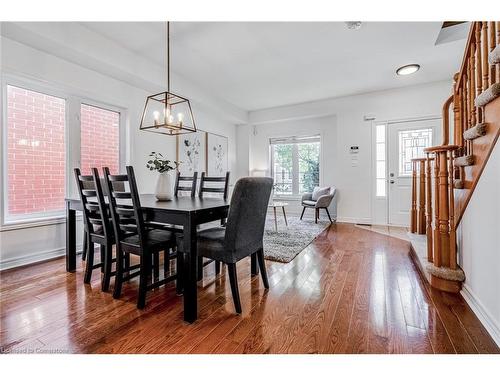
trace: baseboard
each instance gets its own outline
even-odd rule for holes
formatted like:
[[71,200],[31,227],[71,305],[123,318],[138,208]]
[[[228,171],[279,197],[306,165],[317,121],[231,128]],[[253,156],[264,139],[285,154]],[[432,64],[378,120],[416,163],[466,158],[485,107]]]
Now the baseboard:
[[371,218],[366,218],[348,217],[337,217],[337,222],[349,223],[358,224],[372,224],[372,222]]
[[[62,248],[45,250],[45,251],[38,252],[35,254],[28,254],[17,257],[13,257],[0,262],[0,271],[3,271],[14,268],[44,261],[59,257],[65,254],[66,248],[64,247]],[[77,253],[81,253],[82,249],[82,244],[76,246]]]
[[500,347],[500,324],[494,320],[487,311],[482,304],[468,286],[464,283],[462,286],[461,294],[466,302],[476,315],[497,345]]

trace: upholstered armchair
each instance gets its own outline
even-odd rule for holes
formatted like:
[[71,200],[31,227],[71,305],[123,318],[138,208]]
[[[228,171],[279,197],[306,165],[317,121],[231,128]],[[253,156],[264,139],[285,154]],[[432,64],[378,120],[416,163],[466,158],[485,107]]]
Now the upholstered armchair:
[[319,209],[325,209],[327,213],[329,220],[333,223],[330,213],[328,209],[336,193],[336,189],[332,187],[315,187],[312,193],[306,193],[302,195],[301,203],[303,207],[302,213],[300,219],[301,221],[302,219],[306,208],[315,208],[315,223],[317,223],[319,216]]

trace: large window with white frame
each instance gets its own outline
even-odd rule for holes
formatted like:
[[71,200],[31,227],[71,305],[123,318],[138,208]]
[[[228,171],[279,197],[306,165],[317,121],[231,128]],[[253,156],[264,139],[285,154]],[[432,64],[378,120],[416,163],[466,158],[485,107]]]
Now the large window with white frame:
[[[109,166],[113,173],[120,171],[121,159],[120,149],[122,131],[120,126],[121,114],[119,109],[98,104],[92,101],[25,80],[7,79],[3,83],[4,101],[4,125],[2,135],[3,144],[2,151],[3,166],[2,171],[3,194],[2,201],[2,225],[27,221],[35,221],[64,216],[64,199],[68,194],[68,186],[74,186],[73,167],[80,166],[84,174],[90,173],[90,167]],[[68,113],[79,113],[79,116],[69,116]],[[73,151],[80,149],[79,155]]]
[[315,186],[319,186],[320,176],[320,136],[310,136],[308,137],[298,137],[276,138],[270,139],[271,166],[271,173],[274,180],[274,194],[278,196],[286,196],[290,197],[297,196],[306,192],[311,192]]

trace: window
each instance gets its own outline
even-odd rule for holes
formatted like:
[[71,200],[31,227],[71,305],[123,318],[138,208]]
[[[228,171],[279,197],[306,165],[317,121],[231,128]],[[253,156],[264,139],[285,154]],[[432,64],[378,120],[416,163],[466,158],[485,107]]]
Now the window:
[[[102,170],[102,166],[108,166],[112,173],[119,173],[121,162],[120,148],[123,131],[120,125],[122,119],[121,111],[112,107],[106,108],[96,103],[84,103],[81,98],[53,88],[47,85],[5,75],[3,89],[5,93],[3,105],[5,124],[0,133],[4,147],[0,149],[3,165],[1,178],[2,184],[0,204],[0,225],[20,224],[27,221],[31,222],[64,217],[65,197],[78,195],[74,178],[73,167],[80,166],[83,174],[90,174],[92,166]],[[72,113],[80,113],[80,117],[67,115]]]
[[94,106],[82,104],[81,109],[81,168],[82,174],[91,174],[91,168],[97,167],[100,174],[102,167],[106,166],[110,168],[110,171],[113,175],[119,173],[119,128],[120,116],[119,112],[112,111]]
[[400,131],[398,132],[399,144],[399,176],[410,176],[412,172],[411,159],[416,158],[421,158],[425,156],[423,150],[432,145],[432,128],[427,128],[425,129],[417,129]]
[[376,190],[376,197],[386,197],[386,132],[386,124],[381,125],[376,125]]
[[65,133],[65,99],[26,89],[19,87],[7,85],[7,106],[6,147],[7,155],[6,178],[7,185],[6,208],[6,217],[12,220],[21,219],[27,216],[50,216],[56,213],[60,213],[64,209],[65,187],[65,160],[66,156]]
[[320,139],[318,135],[311,137],[297,137],[277,139],[271,139],[271,169],[274,180],[274,193],[277,195],[296,196],[306,192],[311,192],[319,183],[320,151]]

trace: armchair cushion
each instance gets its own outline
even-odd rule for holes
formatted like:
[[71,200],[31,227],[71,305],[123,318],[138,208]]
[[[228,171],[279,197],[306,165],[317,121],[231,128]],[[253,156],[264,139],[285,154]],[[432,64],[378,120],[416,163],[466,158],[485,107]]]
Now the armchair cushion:
[[317,201],[321,196],[328,195],[330,192],[330,187],[315,187],[312,193],[312,199],[310,200]]
[[303,200],[302,203],[303,206],[314,207],[316,206],[316,201],[308,200]]

